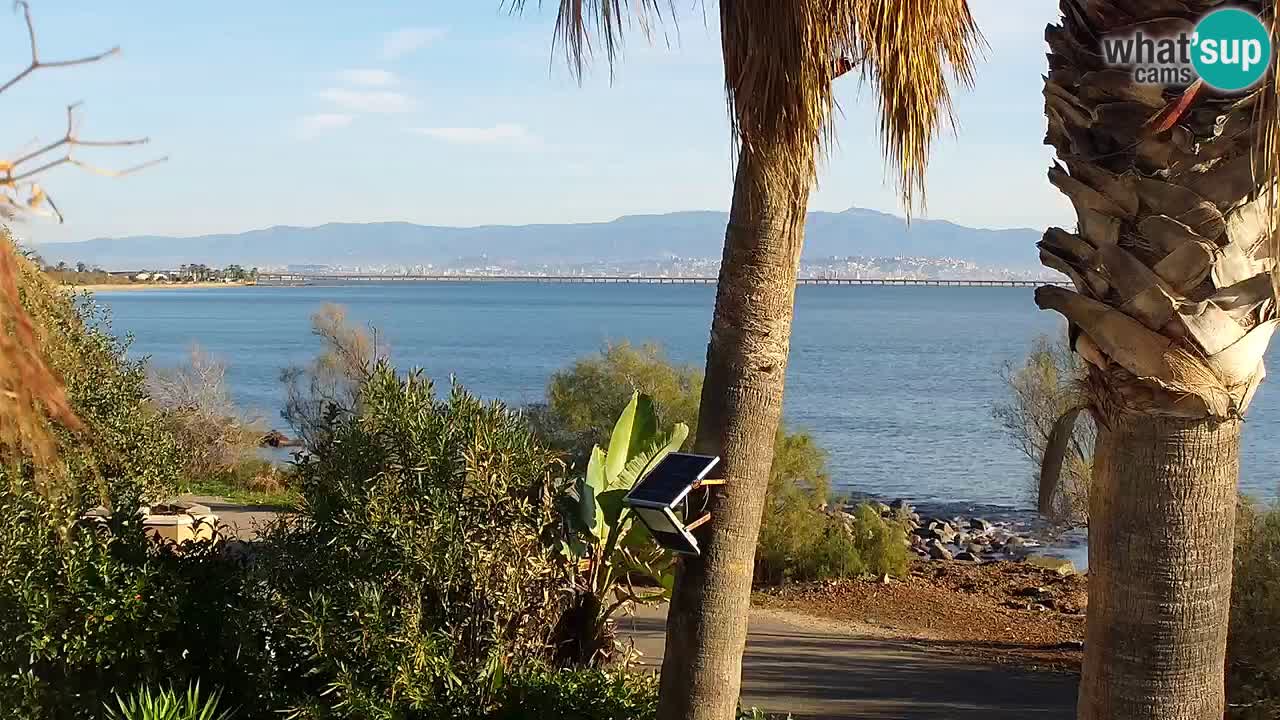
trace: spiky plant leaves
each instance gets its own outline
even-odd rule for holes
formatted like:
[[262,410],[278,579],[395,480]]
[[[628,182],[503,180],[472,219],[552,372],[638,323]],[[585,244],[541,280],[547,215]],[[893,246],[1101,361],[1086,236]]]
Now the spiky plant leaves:
[[221,691],[205,694],[201,691],[199,681],[188,686],[181,694],[170,688],[164,688],[157,690],[144,686],[125,697],[116,695],[114,707],[108,703],[106,707],[108,720],[233,720],[235,713],[230,709],[220,709]]

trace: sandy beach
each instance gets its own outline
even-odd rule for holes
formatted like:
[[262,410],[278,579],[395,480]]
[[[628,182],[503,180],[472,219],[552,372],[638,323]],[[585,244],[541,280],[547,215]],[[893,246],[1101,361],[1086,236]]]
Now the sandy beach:
[[62,286],[71,291],[89,291],[93,292],[110,291],[157,291],[172,290],[205,289],[248,286],[253,283],[241,282],[205,282],[183,283],[140,283],[66,285]]

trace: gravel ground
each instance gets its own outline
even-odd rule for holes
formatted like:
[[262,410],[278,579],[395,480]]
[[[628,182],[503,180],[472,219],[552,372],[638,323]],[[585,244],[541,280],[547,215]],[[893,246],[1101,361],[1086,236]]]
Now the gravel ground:
[[1080,575],[1061,576],[1057,573],[1016,562],[967,563],[959,562],[917,562],[907,577],[896,581],[857,580],[794,585],[756,593],[754,605],[837,621],[866,634],[896,639],[926,641],[932,647],[1002,663],[1075,672],[1080,666],[1085,627],[1086,579]]

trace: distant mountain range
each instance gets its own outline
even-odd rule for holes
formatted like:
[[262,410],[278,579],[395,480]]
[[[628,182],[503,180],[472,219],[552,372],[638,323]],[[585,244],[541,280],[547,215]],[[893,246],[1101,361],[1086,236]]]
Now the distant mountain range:
[[[438,267],[457,267],[477,264],[526,265],[621,263],[671,258],[720,258],[727,215],[721,212],[693,211],[654,215],[625,216],[610,222],[551,225],[444,227],[397,222],[333,223],[311,228],[280,226],[240,233],[193,237],[137,236],[42,244],[36,248],[48,262],[82,262],[112,270],[171,268],[194,262],[219,267],[234,263],[265,268],[304,264],[348,267],[432,265]],[[975,229],[940,220],[913,220],[909,227],[901,217],[855,207],[843,212],[814,212],[809,215],[804,255],[809,259],[839,256],[957,258],[989,267],[1029,270],[1038,266],[1035,244],[1042,233],[1031,229]]]

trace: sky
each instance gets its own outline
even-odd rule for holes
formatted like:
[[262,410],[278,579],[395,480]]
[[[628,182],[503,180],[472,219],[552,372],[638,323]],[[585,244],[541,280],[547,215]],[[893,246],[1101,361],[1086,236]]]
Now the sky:
[[[89,66],[41,69],[0,96],[0,151],[10,156],[63,134],[66,104],[79,101],[79,133],[84,140],[150,137],[146,147],[77,149],[76,157],[104,168],[122,168],[163,156],[168,161],[139,173],[110,179],[67,165],[49,172],[43,183],[66,217],[66,224],[36,218],[14,228],[28,242],[50,242],[142,234],[183,236],[240,231],[271,226],[395,220],[456,226],[607,221],[623,215],[728,208],[733,171],[732,148],[724,103],[715,6],[676,0],[682,12],[651,41],[633,33],[614,72],[599,58],[579,85],[551,46],[555,1],[513,16],[496,0],[206,2],[66,0],[31,0],[42,59],[59,60],[121,46],[120,55]],[[1070,207],[1044,176],[1053,156],[1043,142],[1044,25],[1056,17],[1056,0],[969,0],[989,45],[972,89],[957,89],[957,130],[939,137],[931,163],[925,216],[978,227],[1036,227],[1071,223]],[[855,206],[902,214],[893,180],[881,160],[872,89],[852,73],[839,80],[838,146],[823,165],[811,209],[837,211]],[[0,74],[9,77],[27,65],[25,28],[18,14],[0,13]]]

